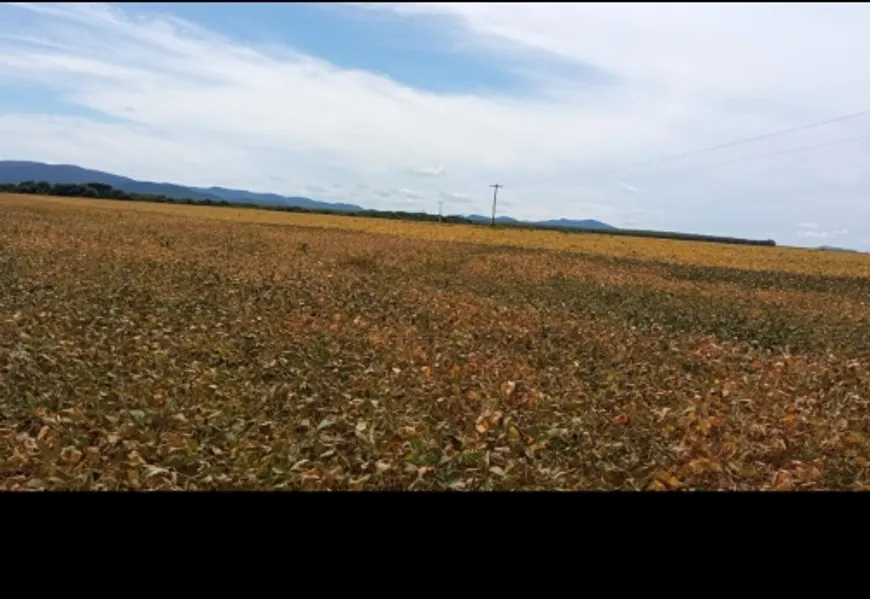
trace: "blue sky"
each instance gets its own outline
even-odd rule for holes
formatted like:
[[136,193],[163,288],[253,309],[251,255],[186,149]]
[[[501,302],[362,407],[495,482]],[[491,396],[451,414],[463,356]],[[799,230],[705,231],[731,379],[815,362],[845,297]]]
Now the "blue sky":
[[771,154],[870,134],[870,115],[749,144],[639,167],[636,163],[870,109],[870,75],[859,58],[870,54],[870,7],[858,4],[530,4],[436,3],[381,4],[136,3],[102,5],[8,3],[0,7],[0,158],[72,163],[138,178],[207,186],[218,185],[352,202],[376,208],[436,211],[440,200],[451,213],[488,213],[491,182],[502,182],[503,211],[519,218],[597,218],[616,225],[756,237],[797,245],[833,244],[870,250],[870,140],[846,142],[814,150],[764,157]]

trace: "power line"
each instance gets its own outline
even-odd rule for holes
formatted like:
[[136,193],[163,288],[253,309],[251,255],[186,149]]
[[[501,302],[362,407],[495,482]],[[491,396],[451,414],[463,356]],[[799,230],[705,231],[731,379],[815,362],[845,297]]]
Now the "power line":
[[741,158],[708,165],[703,165],[659,171],[637,175],[642,177],[652,175],[677,173],[695,170],[702,170],[706,168],[711,168],[776,156],[797,153],[832,146],[839,145],[844,143],[863,140],[870,139],[870,134],[860,136],[842,139],[824,143],[805,146],[758,155]]
[[772,132],[732,141],[694,150],[687,151],[654,159],[639,162],[620,167],[601,170],[578,174],[578,176],[586,177],[598,175],[619,173],[643,166],[665,162],[736,146],[781,136],[796,132],[819,127],[838,122],[849,120],[870,114],[870,109],[865,110],[811,123]]
[[841,139],[823,143],[804,146],[763,154],[735,159],[712,164],[695,166],[673,169],[668,169],[641,174],[635,176],[642,177],[661,174],[666,175],[696,170],[702,170],[708,168],[713,168],[749,161],[819,149],[840,145],[846,143],[865,140],[870,140],[870,134]]
[[870,114],[870,109],[800,126],[724,143],[708,147],[636,163],[624,168],[631,168],[664,162],[739,145],[771,138],[847,120]]

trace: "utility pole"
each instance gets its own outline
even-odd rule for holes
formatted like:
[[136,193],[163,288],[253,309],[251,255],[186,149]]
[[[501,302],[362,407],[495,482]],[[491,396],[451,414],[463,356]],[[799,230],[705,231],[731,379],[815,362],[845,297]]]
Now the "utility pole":
[[439,200],[438,203],[439,207],[438,218],[439,224],[442,220],[442,214],[443,200]]
[[492,226],[495,227],[495,223],[497,202],[497,195],[499,188],[504,186],[497,183],[490,185],[494,190],[493,198],[492,217]]

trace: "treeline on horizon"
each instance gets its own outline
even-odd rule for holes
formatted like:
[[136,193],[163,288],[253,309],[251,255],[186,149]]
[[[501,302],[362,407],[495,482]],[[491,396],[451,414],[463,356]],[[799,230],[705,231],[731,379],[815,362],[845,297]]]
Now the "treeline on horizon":
[[[258,204],[194,198],[180,198],[160,195],[129,193],[103,183],[73,184],[55,184],[37,181],[26,181],[18,184],[0,184],[0,192],[9,193],[131,201],[229,207],[236,209],[257,209],[283,212],[349,216],[398,220],[440,222],[454,224],[490,226],[489,222],[456,215],[442,216],[419,212],[369,210],[355,211],[344,211],[285,205]],[[514,223],[496,222],[496,228],[509,228],[559,231],[567,233],[584,233],[722,243],[731,244],[765,246],[776,246],[775,240],[756,240],[672,232],[626,229],[606,229],[574,228],[518,222]]]

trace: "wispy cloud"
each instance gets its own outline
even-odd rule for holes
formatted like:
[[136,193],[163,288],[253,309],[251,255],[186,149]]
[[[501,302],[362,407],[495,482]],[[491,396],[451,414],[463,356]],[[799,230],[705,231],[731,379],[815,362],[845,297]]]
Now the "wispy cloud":
[[339,184],[310,184],[303,186],[303,190],[309,193],[319,195],[317,196],[333,198],[345,196],[350,193],[350,190],[344,186]]
[[404,188],[394,190],[394,194],[399,197],[405,200],[412,202],[417,202],[421,201],[425,199],[427,194],[422,192]]
[[446,202],[457,204],[470,204],[475,200],[469,195],[464,193],[440,191],[439,194],[442,200]]
[[305,191],[310,193],[317,194],[326,192],[328,189],[323,186],[318,184],[309,184],[304,187]]
[[[504,202],[513,203],[512,214],[527,218],[565,217],[654,222],[660,227],[753,236],[770,229],[794,229],[794,222],[816,220],[832,231],[838,222],[869,223],[870,143],[671,176],[651,176],[659,167],[627,169],[637,162],[860,110],[870,95],[870,74],[853,57],[870,54],[870,6],[858,4],[686,4],[682,5],[434,3],[368,6],[370,12],[389,10],[399,18],[424,20],[443,31],[452,52],[483,52],[509,66],[520,56],[536,56],[538,94],[435,93],[400,84],[383,75],[328,63],[290,47],[262,45],[227,37],[172,16],[144,16],[134,5],[52,4],[0,5],[0,86],[38,88],[59,103],[89,111],[87,117],[29,108],[0,111],[3,156],[78,164],[140,178],[294,193],[320,185],[336,195],[400,202],[401,196],[364,191],[408,189],[434,202],[444,189],[463,190],[467,210],[485,212],[490,204],[489,183],[505,181]],[[703,166],[733,157],[855,135],[855,129],[870,131],[870,118],[808,132],[677,163]],[[568,63],[608,74],[603,80],[582,80],[559,66]],[[643,208],[662,211],[640,217]],[[346,9],[336,5],[335,19]]]
[[821,231],[806,231],[799,233],[799,237],[808,238],[826,238],[834,236],[831,232]]
[[807,230],[799,233],[799,237],[810,238],[815,238],[822,239],[827,238],[844,237],[850,234],[849,230],[841,229],[842,230],[821,231]]
[[442,165],[435,167],[428,167],[424,166],[420,167],[413,167],[408,170],[415,175],[429,177],[442,177],[446,175],[446,168]]

